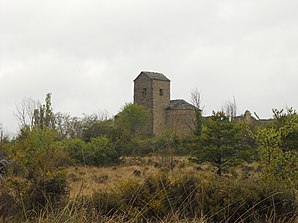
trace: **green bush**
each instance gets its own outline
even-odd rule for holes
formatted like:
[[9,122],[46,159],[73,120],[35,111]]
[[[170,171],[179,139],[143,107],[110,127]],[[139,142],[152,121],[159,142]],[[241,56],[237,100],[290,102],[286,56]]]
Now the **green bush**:
[[63,141],[64,144],[71,158],[81,163],[85,163],[84,151],[86,150],[86,145],[84,141],[78,138],[70,138],[72,139],[67,139]]
[[288,220],[295,215],[297,208],[297,202],[292,192],[277,183],[261,182],[254,182],[250,180],[242,181],[237,181],[230,179],[217,178],[205,184],[201,196],[202,198],[203,212],[209,219],[215,222],[267,222],[272,218],[282,220]]
[[32,130],[28,129],[24,129],[16,140],[16,141],[10,143],[10,147],[7,151],[7,155],[11,161],[11,163],[7,169],[7,175],[3,178],[2,187],[0,191],[2,197],[9,197],[11,208],[7,215],[23,215],[27,216],[33,209],[36,214],[41,209],[48,205],[58,206],[64,199],[68,192],[66,177],[67,170],[64,167],[64,162],[68,157],[62,145],[56,141],[57,132],[51,129],[34,127]]
[[189,140],[184,138],[183,142],[174,132],[170,131],[167,131],[169,132],[165,132],[162,136],[156,137],[133,136],[128,140],[122,140],[122,143],[118,143],[121,144],[122,148],[125,148],[124,152],[126,152],[122,155],[146,155],[154,153],[158,153],[161,154],[163,153],[168,154],[170,153],[174,155],[179,155],[188,154],[188,146]]
[[87,143],[79,139],[69,139],[64,141],[65,146],[66,146],[70,156],[77,161],[82,164],[91,165],[101,166],[115,164],[119,162],[120,156],[119,152],[117,152],[113,145],[107,137],[103,136],[98,137],[89,139],[91,140]]
[[87,149],[86,160],[90,160],[91,164],[96,165],[103,165],[114,164],[118,162],[120,157],[119,156],[116,150],[115,150],[107,137],[99,136],[101,137],[91,138],[91,140],[87,145]]

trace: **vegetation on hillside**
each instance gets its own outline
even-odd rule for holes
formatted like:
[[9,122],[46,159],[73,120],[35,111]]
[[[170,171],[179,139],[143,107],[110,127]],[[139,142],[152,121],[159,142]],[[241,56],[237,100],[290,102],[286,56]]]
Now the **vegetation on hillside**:
[[[177,221],[216,222],[294,222],[297,216],[298,162],[298,117],[294,109],[280,110],[274,109],[272,121],[261,125],[257,122],[236,121],[234,117],[234,105],[228,106],[228,112],[214,112],[211,117],[203,118],[201,109],[197,110],[194,134],[186,138],[181,138],[170,130],[159,137],[152,137],[141,134],[149,120],[149,114],[144,107],[134,104],[125,105],[115,121],[106,115],[86,115],[82,118],[74,117],[61,112],[55,113],[52,108],[51,95],[47,93],[44,104],[26,100],[18,109],[17,115],[19,119],[21,128],[18,136],[13,139],[8,139],[0,127],[0,216],[4,222],[142,222],[155,221],[173,222]],[[111,186],[88,195],[80,194],[82,188],[79,188],[75,196],[70,196],[70,183],[78,180],[79,169],[102,168],[121,168],[127,166],[128,157],[161,157],[161,162],[139,160],[136,166],[144,169],[136,169],[131,173],[134,177],[116,182]],[[95,179],[100,185],[110,179],[108,174]],[[193,98],[200,104],[200,95],[196,94]],[[183,162],[177,161],[176,156],[186,157]],[[82,172],[81,182],[83,186],[86,172]],[[69,171],[73,169],[78,172],[71,175]],[[155,168],[153,172],[148,171],[150,167]],[[257,170],[249,165],[257,165]],[[240,175],[239,170],[247,172]],[[208,171],[203,165],[209,165]]]

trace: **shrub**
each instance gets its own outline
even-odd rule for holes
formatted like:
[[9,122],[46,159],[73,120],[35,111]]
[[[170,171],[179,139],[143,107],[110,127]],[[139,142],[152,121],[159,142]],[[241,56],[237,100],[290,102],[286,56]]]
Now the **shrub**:
[[71,139],[67,139],[62,142],[65,144],[66,149],[68,152],[71,158],[81,163],[85,163],[84,151],[86,150],[86,146],[85,142],[78,138],[75,138]]
[[116,150],[113,145],[107,137],[103,136],[98,137],[90,139],[90,142],[86,143],[79,139],[69,139],[64,141],[70,156],[77,161],[82,164],[91,165],[101,166],[114,164],[118,163],[120,158],[120,154]]
[[61,157],[67,157],[62,146],[56,140],[57,133],[54,130],[46,128],[43,129],[36,127],[31,130],[27,129],[24,130],[14,143],[11,143],[9,151],[7,154],[11,162],[7,169],[7,175],[4,177],[3,186],[0,190],[2,196],[7,197],[11,200],[10,204],[18,209],[13,208],[6,214],[15,215],[19,215],[24,214],[26,216],[30,210],[34,209],[35,213],[47,205],[50,204],[55,206],[61,203],[67,194],[66,171],[62,166],[63,165]]
[[254,182],[249,180],[241,180],[237,181],[229,178],[221,178],[204,175],[200,176],[188,175],[178,176],[172,179],[163,174],[158,174],[146,178],[143,182],[132,180],[125,181],[115,187],[114,189],[107,192],[99,192],[94,195],[88,203],[88,210],[96,209],[99,214],[107,216],[115,216],[120,215],[128,221],[147,222],[166,219],[170,216],[176,216],[176,219],[187,219],[191,221],[195,219],[206,219],[210,222],[292,222],[297,211],[297,202],[293,192],[275,183]]
[[199,215],[200,215],[201,205],[202,207],[200,196],[199,197],[201,190],[201,184],[200,179],[199,179],[193,175],[182,175],[184,176],[177,177],[171,185],[169,189],[169,200],[171,207],[176,211],[174,212],[179,213],[180,216],[185,217],[195,217]]
[[269,220],[269,218],[273,217],[280,220],[288,220],[295,215],[297,208],[297,202],[291,191],[276,183],[272,184],[265,184],[261,182],[254,182],[249,180],[243,181],[234,181],[234,180],[218,178],[209,182],[205,185],[203,193],[201,194],[202,198],[203,211],[205,215],[207,215],[210,220],[217,222],[237,222],[241,221],[248,222],[265,222]]
[[110,140],[106,137],[100,136],[95,138],[91,138],[91,140],[86,146],[86,159],[86,164],[101,165],[105,165],[114,164],[118,162],[120,157],[119,155],[110,142]]

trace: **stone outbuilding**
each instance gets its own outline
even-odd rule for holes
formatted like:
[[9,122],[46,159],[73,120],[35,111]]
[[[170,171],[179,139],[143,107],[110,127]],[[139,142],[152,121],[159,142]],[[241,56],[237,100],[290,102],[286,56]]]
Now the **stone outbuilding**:
[[236,122],[238,123],[245,122],[249,123],[251,125],[263,126],[268,124],[272,122],[272,119],[260,119],[255,112],[255,116],[259,119],[257,119],[254,117],[252,115],[250,111],[246,110],[244,114],[239,116],[234,117]]
[[186,136],[192,134],[194,128],[196,107],[182,99],[176,100],[170,100],[170,80],[163,74],[154,72],[142,71],[137,77],[134,81],[134,103],[140,104],[146,108],[150,111],[150,122],[146,132],[151,135],[158,136],[162,134],[169,129],[175,131],[178,135],[182,136]]

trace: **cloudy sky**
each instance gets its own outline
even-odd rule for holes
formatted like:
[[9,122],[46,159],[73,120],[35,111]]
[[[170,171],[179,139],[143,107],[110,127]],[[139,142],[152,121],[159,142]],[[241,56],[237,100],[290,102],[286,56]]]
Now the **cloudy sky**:
[[247,109],[258,114],[262,118],[271,117],[271,109],[291,106],[298,109],[298,12],[298,1],[294,0],[281,1],[277,0],[156,0],[8,0],[0,0],[0,121],[7,131],[16,131],[18,125],[15,116],[16,106],[25,98],[43,101],[47,92],[51,92],[54,110],[77,116],[99,112],[105,110],[111,115],[119,111],[125,102],[132,102],[133,80],[142,70],[162,72],[172,81],[172,98],[182,98],[189,100],[191,90],[197,88],[202,92],[206,115],[215,110],[219,110],[226,101],[236,99],[239,115]]

